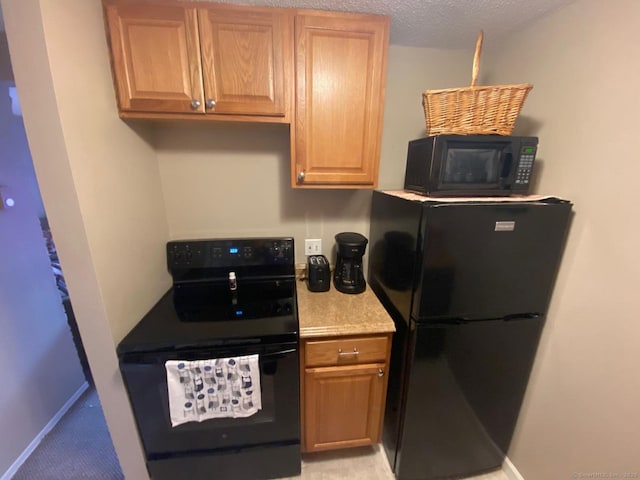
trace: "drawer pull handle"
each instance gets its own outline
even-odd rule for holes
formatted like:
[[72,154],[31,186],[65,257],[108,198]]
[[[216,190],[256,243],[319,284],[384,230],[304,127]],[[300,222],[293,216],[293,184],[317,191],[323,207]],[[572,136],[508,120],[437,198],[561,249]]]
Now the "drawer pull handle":
[[379,377],[383,377],[384,375],[384,371],[381,367],[379,370],[378,368],[378,375]]
[[338,353],[339,357],[350,356],[355,356],[359,355],[359,350],[358,352],[357,347],[354,347],[353,352],[343,352],[341,348],[338,349]]

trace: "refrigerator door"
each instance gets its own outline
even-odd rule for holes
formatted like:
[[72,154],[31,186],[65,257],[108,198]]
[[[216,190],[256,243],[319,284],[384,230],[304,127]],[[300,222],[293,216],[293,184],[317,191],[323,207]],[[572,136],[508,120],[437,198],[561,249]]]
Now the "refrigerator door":
[[496,318],[526,314],[543,315],[546,311],[564,245],[571,208],[570,202],[552,203],[481,203],[459,204],[443,203],[425,204],[419,242],[422,247],[421,258],[422,267],[419,271],[411,315],[419,321],[447,318],[456,318],[468,320]]
[[461,478],[500,467],[511,440],[545,318],[479,321],[463,323],[412,323],[409,336],[413,360],[404,378],[405,398],[397,410],[401,413],[395,425],[385,425],[384,446],[390,462],[398,480]]

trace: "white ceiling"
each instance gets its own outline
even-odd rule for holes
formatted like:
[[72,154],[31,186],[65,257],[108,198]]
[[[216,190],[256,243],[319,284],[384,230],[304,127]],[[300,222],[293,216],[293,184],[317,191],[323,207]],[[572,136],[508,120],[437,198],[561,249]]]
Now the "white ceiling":
[[[573,2],[575,0],[223,0],[222,3],[307,8],[327,10],[385,14],[391,17],[391,43],[397,45],[446,48],[473,48],[478,30],[484,30],[486,39],[496,40],[522,28],[562,6]],[[1,9],[0,11],[0,31],[4,29]]]
[[544,16],[560,7],[573,2],[575,0],[214,0],[223,3],[308,8],[327,10],[385,14],[391,17],[391,44],[410,46],[448,48],[474,48],[478,30],[484,30],[486,39],[494,40],[523,28],[535,20]]

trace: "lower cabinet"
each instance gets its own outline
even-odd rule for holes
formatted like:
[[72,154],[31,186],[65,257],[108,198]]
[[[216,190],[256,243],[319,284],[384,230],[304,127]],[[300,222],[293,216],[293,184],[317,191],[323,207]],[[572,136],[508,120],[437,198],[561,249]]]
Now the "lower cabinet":
[[303,341],[301,358],[302,418],[303,451],[309,452],[370,445],[380,442],[386,393],[391,334],[338,337]]

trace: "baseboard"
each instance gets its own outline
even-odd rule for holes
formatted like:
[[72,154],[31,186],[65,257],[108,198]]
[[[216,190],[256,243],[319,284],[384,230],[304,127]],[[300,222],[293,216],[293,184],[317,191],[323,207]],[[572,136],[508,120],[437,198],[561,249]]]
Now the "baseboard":
[[525,480],[523,476],[520,473],[515,466],[508,457],[505,457],[502,468],[504,472],[509,480]]
[[37,447],[42,440],[56,425],[64,415],[75,403],[83,393],[87,390],[89,386],[88,382],[85,381],[80,387],[67,401],[38,434],[16,460],[4,474],[0,478],[0,480],[10,480],[17,472],[22,465]]

